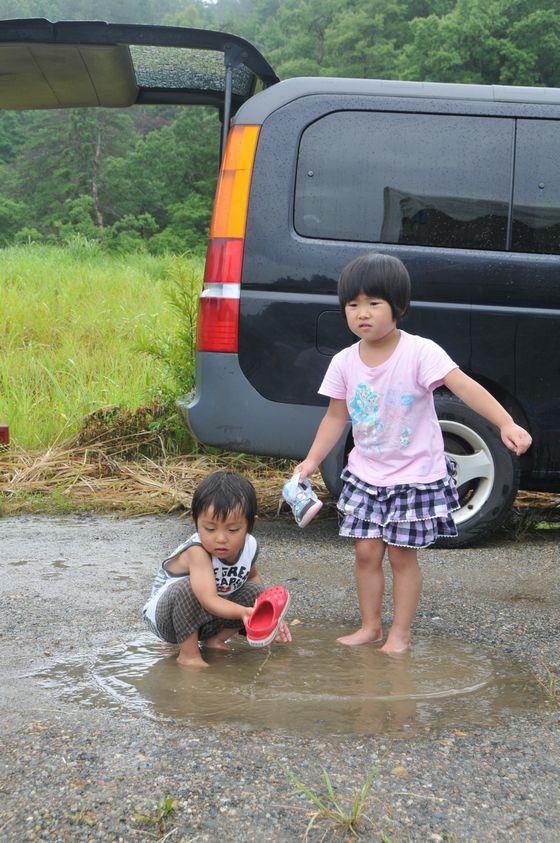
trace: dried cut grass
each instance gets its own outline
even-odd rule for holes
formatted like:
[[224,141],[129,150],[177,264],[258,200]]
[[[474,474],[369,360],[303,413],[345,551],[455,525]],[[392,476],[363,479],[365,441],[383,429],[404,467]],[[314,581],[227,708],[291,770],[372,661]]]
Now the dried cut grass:
[[[256,488],[261,516],[276,517],[280,511],[282,486],[294,466],[291,461],[243,455],[199,453],[171,457],[167,452],[165,439],[158,425],[165,410],[155,402],[133,412],[119,407],[102,408],[86,417],[79,432],[69,440],[40,451],[29,451],[16,446],[0,451],[0,513],[7,514],[55,510],[108,512],[140,515],[189,510],[193,491],[204,476],[218,468],[238,471],[247,476]],[[555,520],[560,519],[560,495],[541,492],[522,492],[517,497],[514,508],[517,512],[537,511],[542,519],[544,512]],[[320,497],[326,501],[331,500],[319,474],[315,476],[314,485]],[[332,513],[332,507],[324,507],[323,514]]]
[[560,494],[556,493],[532,491],[519,491],[515,503],[515,507],[529,507],[535,509],[557,510],[560,516]]
[[[41,500],[46,501],[54,495],[60,505],[68,509],[121,512],[131,516],[189,510],[193,491],[202,478],[213,470],[224,469],[239,471],[249,478],[256,488],[261,516],[276,517],[279,513],[281,488],[291,471],[292,462],[241,455],[204,453],[178,456],[167,456],[157,434],[151,431],[139,431],[134,434],[117,437],[104,435],[92,440],[80,434],[71,441],[42,451],[30,452],[17,447],[0,453],[0,493],[3,514],[14,514],[41,510]],[[560,514],[560,496],[546,493],[520,492],[515,503],[515,509],[541,509]],[[321,498],[328,502],[329,495],[319,475],[314,478],[315,488]],[[147,447],[152,450],[159,448],[159,456],[141,456],[138,451]]]
[[[291,465],[288,461],[227,454],[199,454],[168,456],[158,432],[140,429],[134,432],[118,435],[113,427],[109,433],[100,427],[98,435],[90,435],[96,426],[90,424],[73,439],[42,451],[30,452],[16,447],[0,453],[0,492],[3,514],[13,514],[41,510],[41,503],[56,500],[60,508],[106,512],[124,512],[128,515],[164,513],[189,509],[193,492],[200,480],[214,469],[238,470],[252,481],[257,491],[260,514],[267,516],[277,516],[279,512],[281,487],[289,475]],[[319,477],[316,486],[324,498],[329,496]],[[157,453],[156,457],[141,455],[142,449]]]

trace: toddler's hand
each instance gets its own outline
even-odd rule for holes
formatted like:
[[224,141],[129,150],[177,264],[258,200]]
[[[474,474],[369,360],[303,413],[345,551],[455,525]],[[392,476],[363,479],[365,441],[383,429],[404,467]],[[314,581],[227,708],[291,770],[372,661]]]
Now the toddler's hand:
[[313,474],[317,469],[319,465],[308,459],[306,459],[297,465],[293,472],[293,475],[298,474],[300,475],[300,481],[302,482]]
[[254,610],[254,606],[250,606],[248,607],[244,606],[240,606],[240,618],[244,624],[248,621],[252,614]]
[[532,439],[529,433],[523,428],[512,421],[502,426],[500,430],[502,440],[506,446],[518,456],[526,452],[532,443]]
[[293,640],[289,628],[285,622],[282,622],[274,639],[274,643],[280,642],[283,643],[289,643]]

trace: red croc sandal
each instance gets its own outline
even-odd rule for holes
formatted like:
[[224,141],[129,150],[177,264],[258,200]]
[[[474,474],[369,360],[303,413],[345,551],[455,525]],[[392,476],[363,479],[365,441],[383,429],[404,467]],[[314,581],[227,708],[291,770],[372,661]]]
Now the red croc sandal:
[[266,646],[274,640],[288,608],[290,600],[289,592],[283,586],[273,586],[260,594],[255,603],[255,607],[251,616],[245,623],[247,641],[251,646],[258,647]]

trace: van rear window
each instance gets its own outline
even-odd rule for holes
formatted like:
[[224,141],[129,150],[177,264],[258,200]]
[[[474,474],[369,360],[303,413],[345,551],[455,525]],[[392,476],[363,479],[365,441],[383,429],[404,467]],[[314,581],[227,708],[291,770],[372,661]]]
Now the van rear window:
[[491,250],[504,250],[506,246],[510,192],[514,125],[512,119],[359,111],[342,111],[329,114],[308,127],[302,135],[299,152],[293,225],[299,234],[306,237],[379,243],[406,244]]

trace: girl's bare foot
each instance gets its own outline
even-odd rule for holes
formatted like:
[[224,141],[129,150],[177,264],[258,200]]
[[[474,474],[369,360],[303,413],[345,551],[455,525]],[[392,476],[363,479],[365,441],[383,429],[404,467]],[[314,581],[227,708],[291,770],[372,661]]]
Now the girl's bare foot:
[[407,652],[410,648],[410,636],[397,633],[389,632],[387,640],[383,646],[381,647],[379,651],[387,654],[393,654],[393,655]]
[[376,643],[382,640],[382,631],[381,627],[372,630],[363,628],[361,628],[352,634],[336,638],[337,642],[347,646],[355,646],[370,643]]
[[177,664],[183,667],[192,668],[207,668],[210,666],[199,656],[187,656],[180,654],[177,658]]

